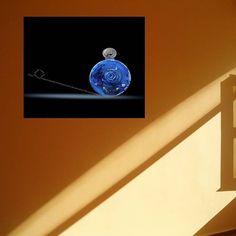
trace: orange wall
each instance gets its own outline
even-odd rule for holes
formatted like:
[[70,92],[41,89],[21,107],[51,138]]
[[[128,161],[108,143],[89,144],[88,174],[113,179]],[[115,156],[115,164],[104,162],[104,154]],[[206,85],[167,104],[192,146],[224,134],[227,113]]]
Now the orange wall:
[[[1,194],[1,221],[0,234],[3,235],[12,229],[76,178],[143,127],[200,88],[235,66],[236,56],[236,0],[216,0],[196,1],[182,0],[176,1],[166,0],[126,1],[122,0],[113,2],[106,0],[101,1],[55,0],[30,1],[26,0],[19,1],[15,0],[10,1],[2,0],[0,4],[1,14],[0,28],[1,30],[0,47],[1,111],[1,164],[0,168]],[[23,16],[57,16],[142,15],[146,16],[146,119],[29,119],[23,120]]]

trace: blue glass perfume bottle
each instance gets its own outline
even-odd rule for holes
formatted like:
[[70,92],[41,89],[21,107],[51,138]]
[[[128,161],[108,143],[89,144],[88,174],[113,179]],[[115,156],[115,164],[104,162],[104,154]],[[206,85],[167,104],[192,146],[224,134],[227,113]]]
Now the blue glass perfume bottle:
[[125,92],[129,86],[131,82],[131,75],[129,69],[123,63],[118,60],[115,59],[115,58],[117,54],[116,50],[112,48],[105,48],[102,53],[105,58],[105,60],[103,60],[97,63],[92,69],[89,76],[89,80],[92,87],[97,94],[104,96],[117,96]]

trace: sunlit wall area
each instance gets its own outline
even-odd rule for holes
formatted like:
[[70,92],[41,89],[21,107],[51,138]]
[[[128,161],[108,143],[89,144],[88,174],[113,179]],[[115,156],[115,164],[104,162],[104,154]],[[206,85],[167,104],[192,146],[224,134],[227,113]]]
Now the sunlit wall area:
[[220,186],[220,115],[218,114],[169,152],[162,158],[136,178],[83,218],[63,232],[60,236],[75,236],[79,235],[86,236],[96,235],[101,236],[107,236],[134,235],[141,236],[146,235],[153,236],[160,235],[164,236],[175,235],[187,236],[192,235],[196,232],[230,202],[236,197],[236,192],[217,192]]
[[[83,175],[62,191],[37,211],[11,232],[11,236],[39,235],[44,235],[52,231],[69,219],[110,188],[123,178],[129,174],[164,148],[175,139],[179,137],[189,129],[197,124],[200,120],[209,115],[212,111],[219,112],[220,98],[220,85],[221,81],[227,79],[230,73],[236,73],[236,69],[232,69],[231,71],[216,79],[162,116],[151,123],[112,152]],[[197,144],[186,150],[189,154],[199,152],[207,152],[208,149]],[[220,157],[220,142],[211,147],[211,142],[203,134],[201,142],[210,142],[209,145]],[[217,178],[213,181],[218,181],[221,176],[214,176]],[[215,126],[216,130],[220,131],[220,127]],[[220,133],[217,133],[217,136],[220,141]],[[218,166],[218,173],[222,167]],[[208,175],[212,175],[210,169]],[[211,129],[207,131],[211,134]],[[208,182],[207,176],[205,181]],[[177,155],[176,159],[180,158]],[[162,179],[161,175],[159,178]]]

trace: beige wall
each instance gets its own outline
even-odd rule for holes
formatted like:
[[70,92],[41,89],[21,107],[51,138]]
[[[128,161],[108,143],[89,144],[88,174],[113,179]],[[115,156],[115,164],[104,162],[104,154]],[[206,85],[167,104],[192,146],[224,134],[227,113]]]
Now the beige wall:
[[[61,236],[78,236],[76,235],[90,236],[95,234],[99,236],[119,235],[156,236],[156,235],[167,236],[173,235],[178,236],[189,236],[193,235],[214,217],[227,205],[236,197],[236,191],[216,192],[220,187],[220,115],[219,113],[212,118],[166,154],[150,167],[124,187],[104,202],[62,233]],[[236,223],[232,221],[219,229],[217,225],[206,234],[213,233],[218,230],[228,230],[236,227]],[[233,214],[228,215],[235,219]]]

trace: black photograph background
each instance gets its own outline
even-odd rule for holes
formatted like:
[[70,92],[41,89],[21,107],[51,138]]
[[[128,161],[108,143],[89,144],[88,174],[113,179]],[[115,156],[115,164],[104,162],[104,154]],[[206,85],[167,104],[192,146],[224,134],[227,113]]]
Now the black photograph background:
[[[144,99],[145,85],[145,73],[144,69],[145,63],[145,41],[144,17],[24,17],[24,24],[24,117],[29,118],[143,118],[145,115],[145,103]],[[89,82],[89,74],[93,66],[100,61],[104,59],[101,52],[108,47],[116,48],[117,54],[116,59],[124,63],[129,69],[131,73],[131,84],[124,94],[114,98],[96,99],[64,99],[31,97],[25,96],[29,94],[72,94],[81,93],[74,89],[62,86],[58,84],[38,79],[29,75],[35,74],[44,78],[64,84],[92,92],[94,92]]]

